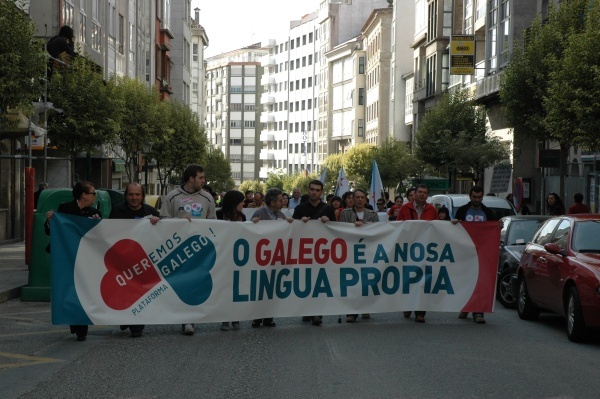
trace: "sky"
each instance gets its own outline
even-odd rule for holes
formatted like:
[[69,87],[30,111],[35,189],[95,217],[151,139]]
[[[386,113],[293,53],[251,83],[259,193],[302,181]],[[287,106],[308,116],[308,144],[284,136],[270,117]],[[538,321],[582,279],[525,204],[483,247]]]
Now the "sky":
[[200,23],[204,28],[209,40],[209,45],[205,51],[205,58],[247,46],[254,43],[261,42],[267,39],[277,39],[281,37],[281,33],[289,31],[289,23],[293,20],[300,20],[302,16],[317,11],[322,0],[192,0],[192,19],[194,15],[194,8],[200,8]]

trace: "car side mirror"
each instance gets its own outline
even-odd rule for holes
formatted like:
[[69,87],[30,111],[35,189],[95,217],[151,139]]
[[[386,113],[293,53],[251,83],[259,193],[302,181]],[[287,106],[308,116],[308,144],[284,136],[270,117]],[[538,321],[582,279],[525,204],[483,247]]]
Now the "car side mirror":
[[548,252],[552,254],[558,254],[563,255],[563,250],[560,246],[555,243],[549,243],[544,245],[544,249]]

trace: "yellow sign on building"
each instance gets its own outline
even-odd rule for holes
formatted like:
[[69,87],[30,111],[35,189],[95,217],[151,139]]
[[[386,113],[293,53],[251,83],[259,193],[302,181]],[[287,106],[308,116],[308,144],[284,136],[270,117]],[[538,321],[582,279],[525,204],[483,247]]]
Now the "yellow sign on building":
[[450,74],[459,75],[474,75],[475,71],[475,35],[452,35],[450,45]]

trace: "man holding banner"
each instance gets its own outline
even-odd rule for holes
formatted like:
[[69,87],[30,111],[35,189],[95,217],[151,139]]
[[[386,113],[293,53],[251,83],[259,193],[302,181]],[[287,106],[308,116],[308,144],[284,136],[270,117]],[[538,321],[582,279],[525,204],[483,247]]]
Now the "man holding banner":
[[[145,193],[142,186],[138,183],[133,182],[127,185],[124,193],[125,201],[121,204],[114,207],[111,211],[109,219],[150,219],[151,224],[154,225],[159,221],[159,212],[153,207],[145,203]],[[145,326],[131,324],[133,325],[121,325],[120,328],[123,331],[129,328],[132,338],[141,337]]]
[[[333,208],[329,205],[321,200],[324,186],[320,180],[312,180],[309,184],[309,200],[297,206],[294,210],[293,219],[301,220],[306,223],[310,220],[319,220],[324,223],[332,220],[335,221],[335,214]],[[322,323],[322,316],[311,316],[312,324],[319,327]]]
[[[428,186],[420,184],[416,186],[414,200],[405,204],[401,207],[397,217],[397,221],[416,220],[422,220],[429,221],[438,220],[438,213],[436,208],[427,202],[428,194]],[[424,323],[426,311],[415,311],[415,321],[419,323]],[[404,317],[409,318],[412,312],[410,311],[404,311]]]
[[[191,221],[192,218],[199,219],[216,219],[216,212],[213,197],[207,192],[203,188],[206,181],[203,168],[198,165],[190,165],[184,170],[183,180],[184,184],[176,188],[167,194],[164,199],[161,206],[160,214],[162,218],[185,218]],[[185,335],[194,335],[195,331],[193,323],[182,324],[182,330]]]
[[[482,203],[483,197],[483,187],[479,186],[472,186],[469,194],[470,202],[458,208],[455,215],[455,219],[451,222],[455,224],[460,221],[473,222],[481,222],[497,220],[493,211],[487,207]],[[482,312],[473,312],[473,318],[475,323],[480,324],[485,324],[484,313]],[[458,318],[461,319],[466,319],[468,316],[468,312],[460,312]]]
[[[356,189],[353,194],[354,203],[352,207],[343,210],[340,215],[340,222],[353,223],[357,228],[369,223],[379,222],[379,218],[377,212],[367,209],[366,206],[367,197],[365,191],[361,189]],[[347,314],[346,322],[351,323],[355,322],[357,320],[358,314]],[[371,314],[365,313],[361,315],[363,319],[369,319]]]

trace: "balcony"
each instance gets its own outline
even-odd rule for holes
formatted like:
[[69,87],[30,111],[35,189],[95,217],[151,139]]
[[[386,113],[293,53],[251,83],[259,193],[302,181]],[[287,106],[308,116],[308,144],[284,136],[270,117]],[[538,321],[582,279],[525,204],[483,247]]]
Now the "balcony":
[[276,64],[275,58],[271,57],[263,57],[261,64],[262,67],[266,67],[275,66]]
[[260,103],[263,104],[271,104],[275,103],[275,96],[270,93],[263,93],[262,95],[261,93]]
[[275,136],[273,133],[266,131],[262,131],[260,135],[260,141],[263,142],[271,142],[275,140]]
[[215,134],[220,135],[222,134],[222,127],[216,127],[215,130]]
[[217,110],[215,113],[216,118],[221,118],[222,115],[222,111],[221,110]]
[[261,78],[261,84],[262,86],[267,85],[275,85],[276,83],[275,78],[270,75],[263,75]]
[[271,151],[273,150],[261,150],[259,157],[260,160],[274,160],[274,153]]
[[268,112],[263,112],[262,114],[261,112],[260,121],[262,123],[273,123],[275,122],[275,118],[273,114]]
[[213,95],[213,96],[216,101],[222,101],[222,92],[220,92]]

